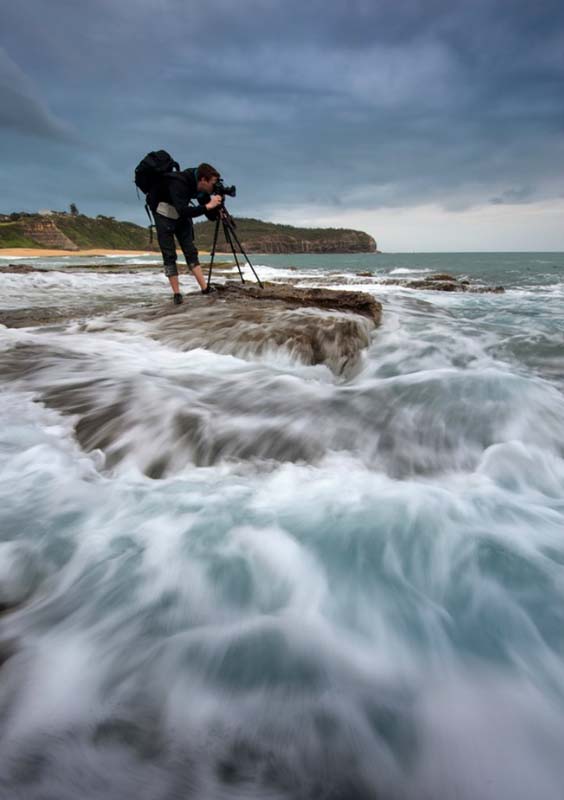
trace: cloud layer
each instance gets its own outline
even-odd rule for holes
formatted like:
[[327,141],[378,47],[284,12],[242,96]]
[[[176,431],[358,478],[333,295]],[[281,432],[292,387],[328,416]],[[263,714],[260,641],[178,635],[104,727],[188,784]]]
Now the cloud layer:
[[[362,0],[332,3],[271,0],[213,0],[197,5],[178,0],[97,0],[51,0],[48,17],[40,0],[30,0],[7,10],[0,56],[0,133],[3,149],[9,148],[8,189],[1,204],[4,211],[20,207],[65,206],[72,200],[91,213],[111,213],[142,220],[130,180],[134,165],[147,150],[165,146],[186,166],[205,160],[217,164],[228,181],[239,185],[236,213],[275,218],[285,209],[318,209],[321,215],[433,205],[459,214],[473,207],[538,203],[561,198],[564,157],[564,9],[560,3],[545,0],[537,6],[517,0],[477,0],[472,3],[409,0],[400,4]],[[32,189],[20,177],[33,171],[42,175]]]

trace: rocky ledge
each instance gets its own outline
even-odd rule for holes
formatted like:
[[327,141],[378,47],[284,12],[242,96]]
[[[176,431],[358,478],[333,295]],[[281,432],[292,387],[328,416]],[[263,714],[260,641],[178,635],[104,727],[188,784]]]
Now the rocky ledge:
[[133,320],[144,322],[144,334],[184,351],[200,347],[220,353],[243,357],[255,358],[277,351],[308,365],[326,364],[336,375],[351,374],[359,364],[362,350],[369,345],[371,333],[381,323],[382,305],[368,293],[315,288],[303,289],[287,284],[265,284],[262,289],[255,284],[227,282],[208,295],[193,293],[185,295],[183,305],[173,306],[170,300],[133,305],[119,297],[95,301],[90,298],[82,298],[82,303],[64,308],[29,308],[0,311],[0,323],[8,327],[30,327],[82,319],[82,328],[89,331],[128,330]]
[[[276,435],[271,437],[268,422],[250,426],[243,438],[231,431],[228,420],[234,412],[246,414],[245,395],[235,365],[228,365],[232,374],[218,383],[213,374],[190,369],[190,358],[180,360],[177,372],[170,369],[162,379],[172,392],[176,384],[189,389],[195,380],[208,391],[212,414],[198,403],[175,411],[169,419],[166,407],[145,406],[145,387],[155,386],[153,377],[126,370],[122,376],[119,364],[110,370],[102,341],[99,351],[65,346],[65,336],[54,339],[48,336],[20,340],[0,352],[0,371],[4,378],[46,405],[72,417],[77,441],[86,452],[101,450],[105,455],[105,467],[111,468],[150,437],[157,436],[159,456],[138,454],[145,473],[154,479],[173,473],[188,462],[205,466],[227,457],[248,459],[253,453],[263,458],[311,461],[323,452],[321,440],[312,447],[294,430],[286,430],[276,422]],[[101,316],[92,316],[92,310],[83,306],[82,321],[75,325],[68,342],[71,346],[79,330],[92,334],[117,333],[166,343],[170,349],[189,351],[200,348],[258,362],[263,358],[280,363],[281,370],[255,370],[266,401],[282,419],[285,412],[276,388],[280,381],[291,380],[283,368],[289,359],[308,365],[323,365],[344,378],[354,374],[381,318],[381,304],[365,293],[266,285],[262,290],[255,285],[228,283],[210,295],[186,294],[183,305],[173,306],[169,299],[142,307],[113,307]],[[18,597],[0,597],[0,609],[18,603]]]
[[367,293],[320,289],[302,289],[286,284],[266,284],[262,289],[255,284],[228,282],[208,296],[188,294],[182,306],[160,305],[128,313],[125,318],[142,320],[147,324],[149,336],[184,350],[201,347],[225,354],[254,357],[281,350],[307,365],[325,364],[337,374],[348,374],[357,367],[363,349],[368,346],[371,332],[380,324],[382,305]]
[[0,273],[9,273],[22,274],[38,272],[44,272],[45,270],[32,265],[24,264],[13,264],[11,263],[7,265],[0,265]]

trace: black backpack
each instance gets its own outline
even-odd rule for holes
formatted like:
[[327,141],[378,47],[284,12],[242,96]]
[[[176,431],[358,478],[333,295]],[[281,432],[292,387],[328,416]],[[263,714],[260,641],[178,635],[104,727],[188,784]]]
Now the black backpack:
[[153,233],[154,223],[150,211],[148,201],[148,196],[151,191],[156,190],[166,174],[180,170],[178,162],[174,161],[168,152],[164,150],[150,151],[139,163],[135,169],[134,183],[146,196],[145,209],[150,223],[149,228],[151,244],[153,240]]
[[169,153],[163,150],[149,152],[140,162],[135,169],[135,174],[134,181],[136,186],[146,195],[157,186],[166,174],[175,171],[179,171],[179,164],[171,157]]

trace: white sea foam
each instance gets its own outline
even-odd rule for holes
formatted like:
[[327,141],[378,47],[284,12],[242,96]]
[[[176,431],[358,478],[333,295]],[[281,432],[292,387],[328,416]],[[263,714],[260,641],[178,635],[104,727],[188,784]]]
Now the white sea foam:
[[426,268],[409,268],[397,267],[399,268],[392,269],[389,274],[391,275],[408,274],[420,274],[429,273],[433,270]]
[[133,252],[131,253],[123,252],[109,253],[105,253],[98,257],[102,259],[105,258],[128,259],[147,258],[151,258],[157,261],[162,260],[161,257],[149,251],[137,253]]
[[[102,318],[52,329],[2,329],[0,432],[0,603],[9,608],[2,618],[0,779],[7,798],[131,797],[299,797],[332,792],[344,797],[452,797],[493,800],[556,799],[564,780],[561,749],[564,726],[562,645],[564,490],[564,400],[557,370],[563,356],[560,294],[446,295],[385,287],[383,324],[370,344],[362,372],[343,383],[322,366],[306,367],[277,351],[258,360],[195,349],[185,352],[152,339],[143,320],[126,320],[115,330]],[[24,293],[28,304],[126,291],[155,296],[165,280],[162,275],[31,274],[0,277],[12,309]],[[160,480],[147,477],[147,465],[166,456],[171,459]],[[94,430],[103,433],[94,449],[81,445]],[[322,284],[319,272],[287,272]],[[384,287],[362,288],[382,296]]]

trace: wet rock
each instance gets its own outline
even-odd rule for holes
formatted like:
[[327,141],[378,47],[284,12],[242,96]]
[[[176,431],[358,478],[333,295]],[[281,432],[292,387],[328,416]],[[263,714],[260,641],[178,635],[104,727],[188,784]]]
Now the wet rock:
[[[104,352],[82,352],[46,341],[22,341],[0,353],[0,369],[5,379],[34,394],[46,406],[73,416],[76,439],[85,451],[103,451],[105,468],[111,469],[125,458],[135,458],[143,471],[153,479],[176,473],[188,463],[207,466],[226,459],[313,463],[325,453],[326,437],[322,432],[311,436],[323,415],[314,410],[297,425],[292,422],[302,416],[304,408],[319,407],[323,394],[306,384],[298,390],[283,372],[258,369],[251,394],[242,390],[239,374],[216,376],[199,371],[192,375],[188,358],[182,372],[164,376],[164,385],[149,373],[115,369]],[[380,319],[381,305],[368,294],[311,289],[305,290],[289,286],[243,286],[231,284],[210,295],[186,294],[184,305],[174,306],[169,299],[140,308],[130,308],[85,321],[81,330],[142,333],[184,351],[200,348],[254,360],[280,358],[283,364],[290,357],[303,364],[323,365],[346,377],[354,373]],[[15,602],[16,588],[6,592],[9,604]],[[242,430],[240,419],[247,420]]]
[[25,273],[40,272],[44,270],[34,266],[26,264],[10,264],[6,265],[0,265],[0,273]]
[[446,273],[439,273],[419,279],[399,279],[391,278],[385,279],[382,283],[386,285],[396,285],[413,289],[452,292],[487,293],[504,293],[504,287],[472,286],[469,280],[463,279],[458,279]]
[[457,279],[451,275],[447,273],[438,273],[429,277],[429,280],[443,282],[452,282],[456,283]]
[[159,306],[130,315],[148,322],[150,336],[184,350],[202,347],[218,352],[243,357],[260,356],[274,350],[282,350],[307,365],[325,364],[337,374],[349,374],[357,367],[363,349],[369,345],[371,333],[380,322],[382,306],[372,296],[364,293],[321,289],[301,289],[287,284],[258,286],[228,283],[209,296],[187,296],[182,306]]
[[67,309],[64,310],[53,307],[13,309],[0,311],[0,325],[12,328],[34,327],[36,326],[53,324],[66,321],[75,317],[79,317],[84,314],[84,310],[77,309],[75,315]]
[[261,301],[269,300],[283,302],[289,307],[312,307],[357,313],[367,317],[377,324],[380,322],[382,305],[370,295],[362,292],[338,291],[319,288],[306,289],[284,284],[272,284],[266,283],[262,289],[256,285],[245,285],[229,282],[224,286],[217,287],[219,296],[223,295],[234,296],[248,302],[250,298]]

